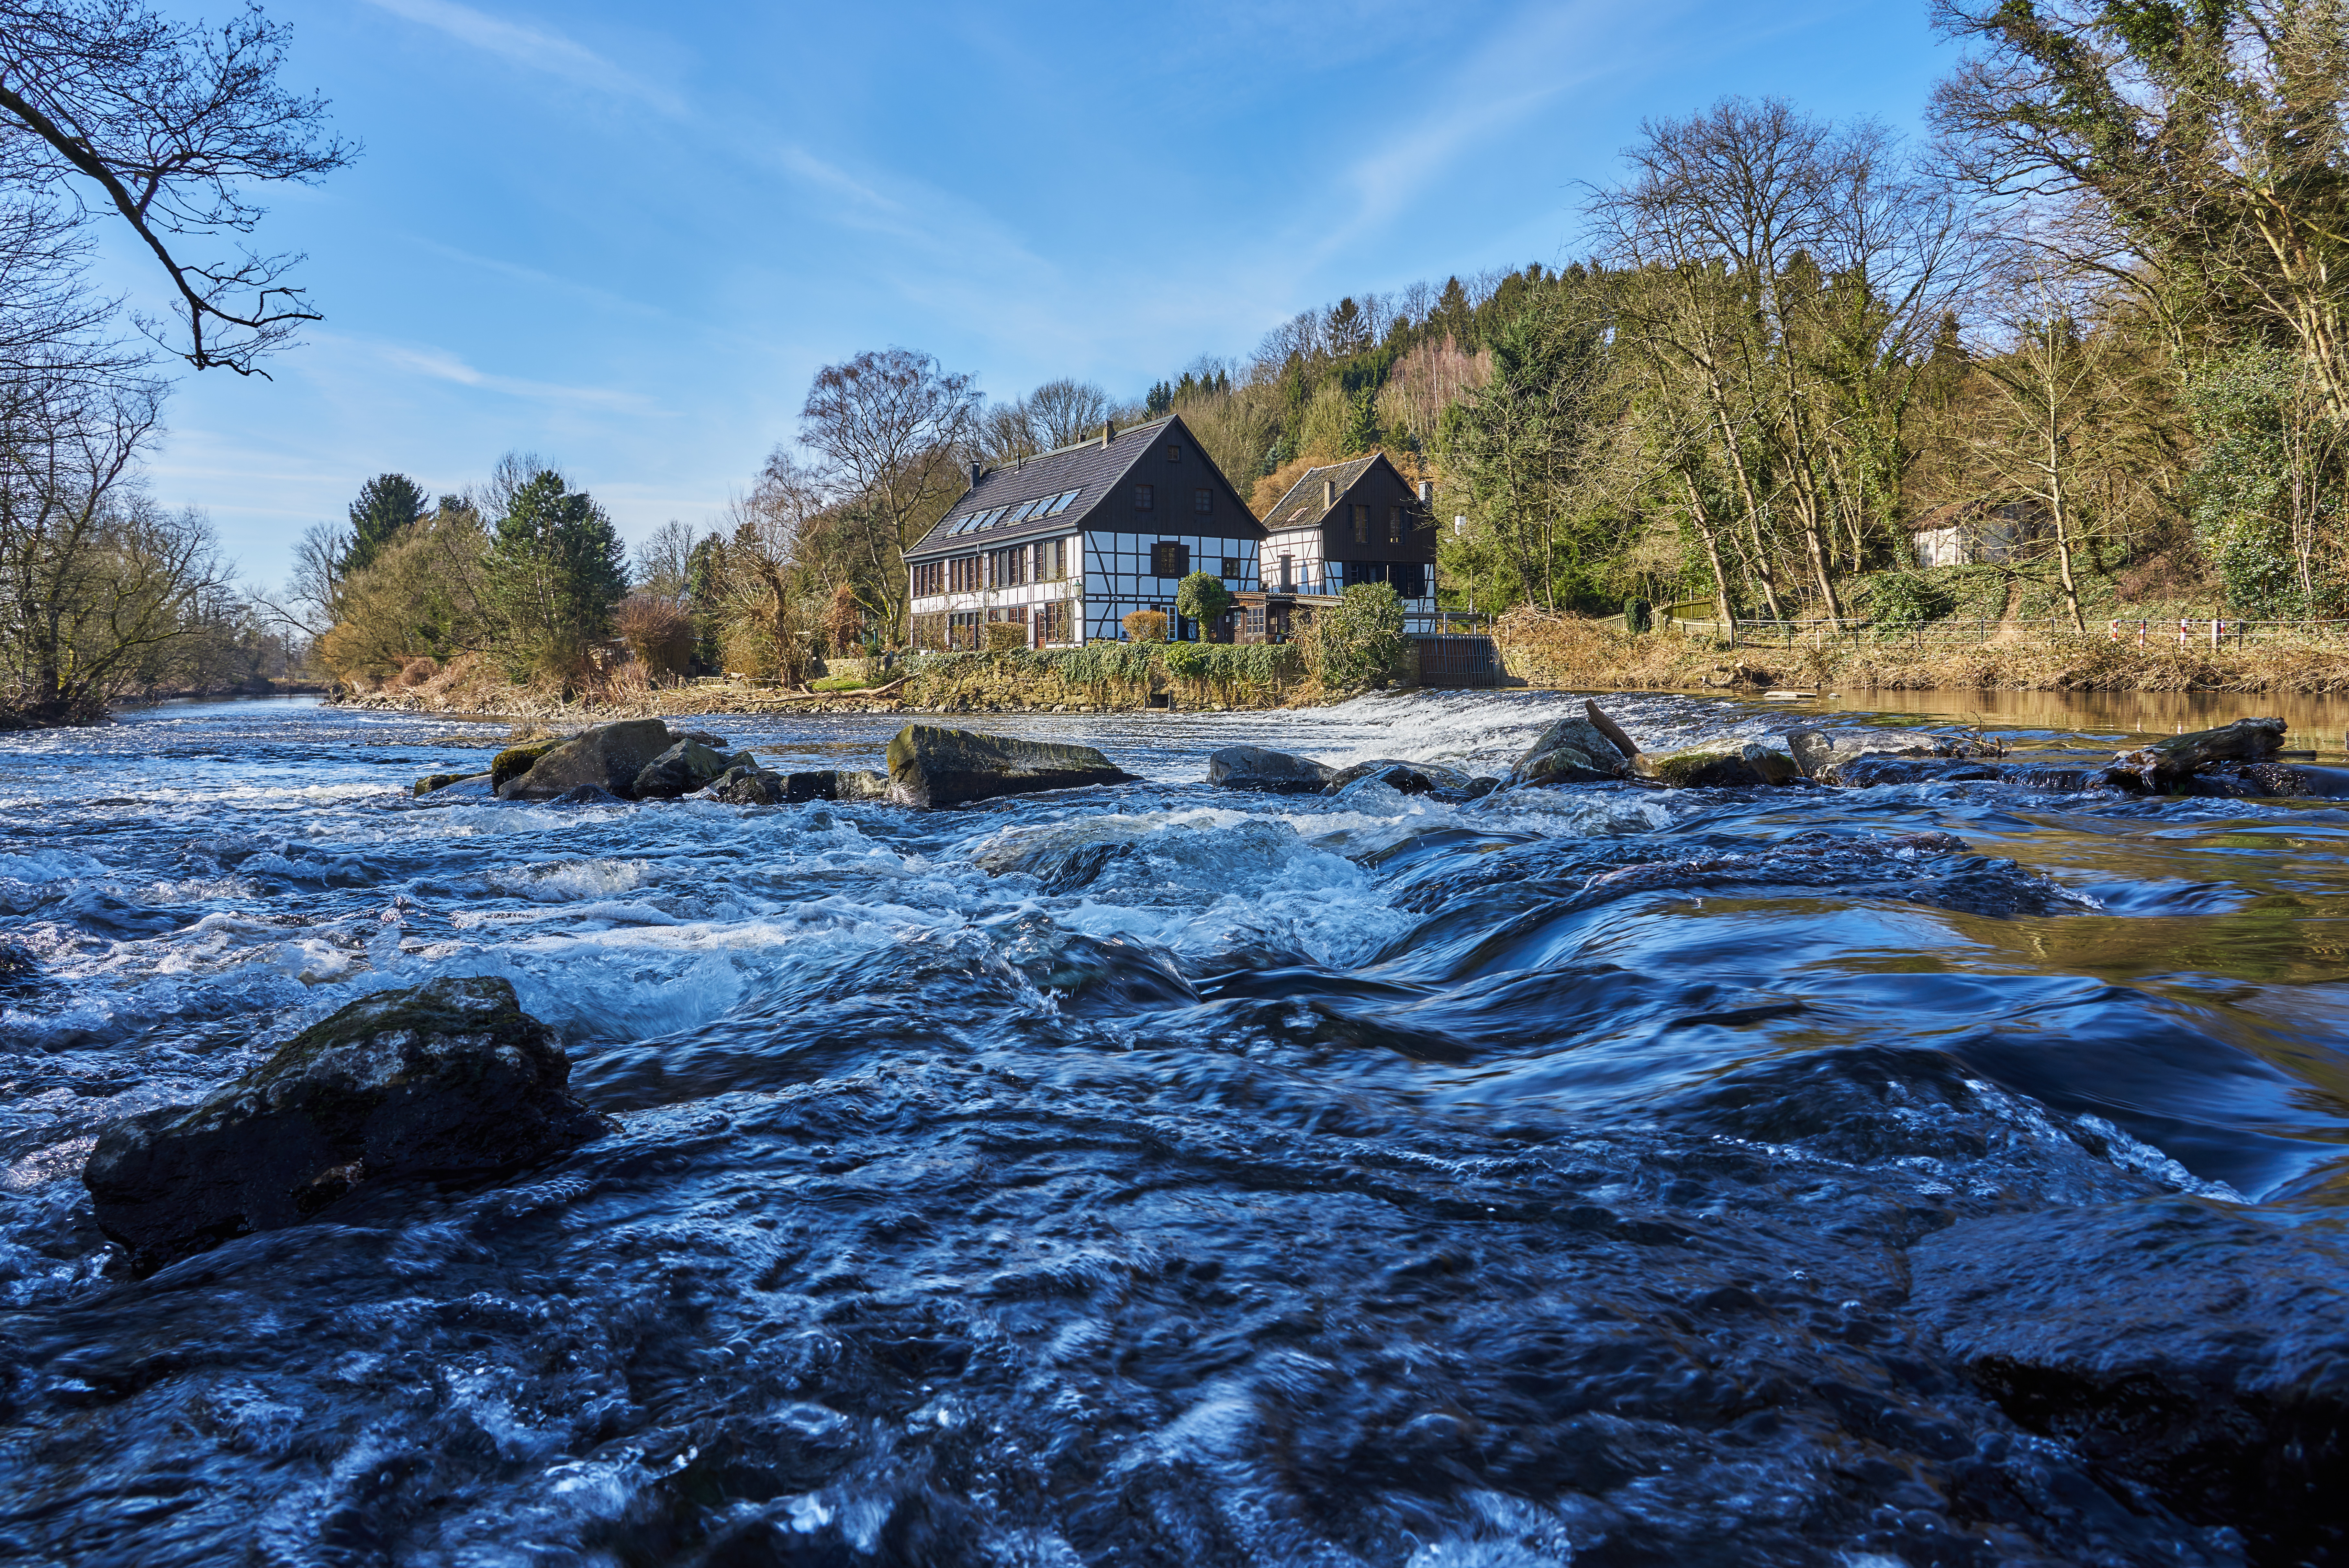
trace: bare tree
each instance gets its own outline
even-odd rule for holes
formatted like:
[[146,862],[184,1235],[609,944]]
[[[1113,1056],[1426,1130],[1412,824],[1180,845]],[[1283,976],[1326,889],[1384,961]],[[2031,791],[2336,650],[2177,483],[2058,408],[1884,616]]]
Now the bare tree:
[[[168,18],[130,0],[0,0],[0,122],[12,131],[5,175],[22,190],[69,192],[78,202],[111,210],[161,265],[175,294],[176,352],[196,369],[222,367],[252,375],[266,354],[286,346],[302,324],[320,318],[288,279],[299,255],[264,255],[233,244],[229,254],[198,259],[187,242],[254,233],[264,213],[246,193],[254,185],[313,181],[351,161],[353,147],[324,134],[325,101],[289,94],[277,84],[287,33],[254,7],[214,31]],[[160,343],[167,340],[159,326],[141,323]]]
[[137,490],[138,456],[157,429],[161,390],[151,383],[93,387],[62,377],[10,386],[0,416],[0,720],[18,724],[90,723],[104,720],[108,701],[138,675],[140,659],[191,630],[193,610],[222,579],[209,528],[200,514],[166,513]]
[[946,371],[928,355],[896,348],[864,353],[818,371],[802,410],[801,442],[819,457],[818,477],[832,509],[837,510],[855,582],[874,618],[899,636],[905,628],[907,587],[901,553],[918,540],[968,485],[958,458],[974,436],[979,401],[969,377]]
[[1842,131],[1798,115],[1784,103],[1727,100],[1684,120],[1647,123],[1624,183],[1596,194],[1589,209],[1606,257],[1637,276],[1622,296],[1622,319],[1654,373],[1689,379],[1754,546],[1752,562],[1774,616],[1780,614],[1771,557],[1779,518],[1790,520],[1805,571],[1831,620],[1845,617],[1835,577],[1840,529],[1850,528],[1854,566],[1865,551],[1863,512],[1889,526],[1905,458],[1899,432],[1923,347],[1971,269],[1971,240],[1963,206],[1909,169],[1882,130],[1866,125]]
[[2204,321],[2247,317],[2283,334],[2309,366],[2336,421],[2349,417],[2349,15],[2336,0],[2241,0],[2190,7],[2116,5],[2085,0],[2016,5],[1999,0],[1936,0],[1932,16],[1942,32],[1982,47],[1937,89],[1931,112],[1957,173],[1993,197],[2033,213],[2035,233],[2065,260],[2131,290],[2168,320],[2176,348]]
[[1098,431],[1113,409],[1109,394],[1096,384],[1061,378],[1038,386],[1025,400],[1029,418],[1044,451],[1071,445]]
[[674,604],[682,604],[688,596],[692,575],[692,557],[698,541],[692,528],[672,518],[637,546],[635,561],[635,585],[637,589]]

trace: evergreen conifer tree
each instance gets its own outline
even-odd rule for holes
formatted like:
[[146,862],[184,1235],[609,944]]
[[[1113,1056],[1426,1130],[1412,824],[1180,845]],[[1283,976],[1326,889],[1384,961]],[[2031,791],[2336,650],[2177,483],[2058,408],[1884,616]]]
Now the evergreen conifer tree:
[[403,473],[384,473],[367,481],[348,510],[351,535],[340,563],[341,576],[346,579],[370,566],[400,532],[425,515],[429,509],[424,490]]
[[535,670],[567,679],[579,671],[590,646],[609,637],[614,608],[628,590],[625,554],[608,516],[585,493],[570,493],[561,474],[543,470],[513,493],[504,515],[496,520],[487,563],[487,590],[502,624],[508,664],[517,670]]

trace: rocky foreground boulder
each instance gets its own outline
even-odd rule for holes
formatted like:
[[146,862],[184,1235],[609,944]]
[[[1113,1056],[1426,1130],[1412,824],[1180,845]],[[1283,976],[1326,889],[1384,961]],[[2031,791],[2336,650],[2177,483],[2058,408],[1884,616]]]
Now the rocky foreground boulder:
[[1330,782],[1335,770],[1313,759],[1257,746],[1240,745],[1219,749],[1209,755],[1206,782],[1212,786],[1270,794],[1309,794],[1320,792]]
[[2327,1231],[2276,1226],[2204,1199],[2175,1196],[2130,1204],[1982,1219],[1950,1226],[1909,1251],[1912,1314],[1932,1326],[1974,1381],[2022,1428],[2075,1454],[2119,1496],[2154,1494],[2190,1520],[2232,1521],[2246,1536],[2242,1556],[2256,1564],[2340,1562],[2349,1453],[2349,1254]]
[[924,808],[950,806],[1009,794],[1130,782],[1134,777],[1112,765],[1096,748],[1038,742],[916,724],[905,727],[891,742],[886,757],[893,795],[900,804]]
[[292,1226],[315,1216],[359,1183],[479,1175],[533,1161],[599,1136],[606,1124],[566,1092],[570,1063],[550,1031],[521,1009],[511,983],[497,978],[447,978],[420,988],[367,996],[295,1037],[264,1064],[197,1106],[157,1108],[117,1122],[100,1136],[83,1172],[101,1230],[126,1248],[140,1275],[243,1234]]

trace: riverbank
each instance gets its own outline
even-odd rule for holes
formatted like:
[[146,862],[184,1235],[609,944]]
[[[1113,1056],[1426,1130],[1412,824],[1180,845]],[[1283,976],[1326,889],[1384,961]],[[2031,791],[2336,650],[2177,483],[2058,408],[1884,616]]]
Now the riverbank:
[[1664,633],[1625,634],[1589,619],[1519,609],[1498,619],[1491,635],[1510,680],[1541,688],[1608,691],[1864,690],[1892,691],[2103,691],[2349,694],[2349,649],[2310,643],[2209,647],[2198,643],[2116,641],[2098,636],[1992,636],[1985,643],[1882,637],[1801,645],[1761,644],[1729,647],[1713,639]]
[[544,724],[636,717],[676,718],[720,713],[1113,713],[1172,708],[1185,711],[1243,711],[1319,705],[1330,699],[1288,648],[1113,643],[1042,652],[919,654],[880,672],[880,683],[858,691],[792,691],[731,678],[708,678],[671,686],[655,686],[627,670],[583,691],[512,681],[485,661],[460,659],[411,680],[398,677],[372,689],[337,691],[329,701],[347,708],[459,717],[492,717]]

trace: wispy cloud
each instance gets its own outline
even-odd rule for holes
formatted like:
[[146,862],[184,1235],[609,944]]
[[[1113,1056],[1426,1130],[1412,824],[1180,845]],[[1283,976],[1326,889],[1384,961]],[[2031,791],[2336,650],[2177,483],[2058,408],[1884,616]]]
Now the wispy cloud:
[[397,368],[422,377],[535,401],[603,409],[639,415],[656,415],[663,412],[656,403],[637,393],[599,387],[575,387],[498,375],[479,369],[454,354],[439,348],[381,345],[376,350],[382,359]]
[[678,96],[630,72],[575,41],[554,32],[506,21],[451,0],[368,0],[379,8],[523,66],[551,74],[587,88],[643,102],[667,114],[682,117],[687,106]]

